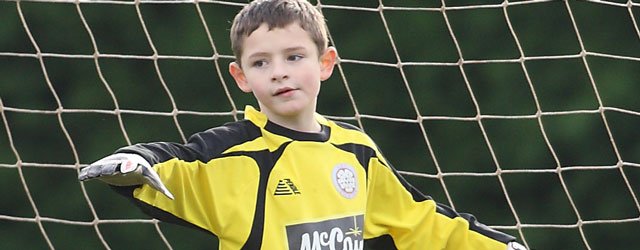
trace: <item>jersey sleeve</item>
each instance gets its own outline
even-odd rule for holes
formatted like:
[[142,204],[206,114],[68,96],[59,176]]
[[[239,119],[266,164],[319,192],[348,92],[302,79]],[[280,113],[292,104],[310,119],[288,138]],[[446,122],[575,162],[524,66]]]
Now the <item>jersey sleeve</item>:
[[[148,185],[143,185],[135,187],[114,187],[119,193],[128,197],[147,214],[160,220],[201,229],[218,236],[223,224],[233,211],[230,209],[232,200],[224,198],[246,191],[245,184],[230,183],[238,172],[247,173],[240,167],[228,165],[228,159],[220,156],[224,150],[234,145],[236,141],[245,138],[242,134],[235,133],[227,127],[220,127],[215,129],[199,133],[191,136],[188,142],[184,144],[165,142],[141,143],[119,149],[115,152],[132,153],[139,154],[151,164],[163,183],[175,196],[175,200],[170,200]],[[253,166],[249,162],[245,166]]]
[[492,229],[478,222],[472,215],[459,213],[444,205],[437,203],[429,197],[422,194],[408,183],[396,170],[384,163],[384,159],[372,158],[369,166],[368,177],[368,191],[367,212],[365,218],[365,227],[369,233],[364,237],[375,238],[391,238],[396,249],[445,249],[450,250],[475,249],[479,250],[500,249],[507,249],[508,242],[515,241],[514,237]]

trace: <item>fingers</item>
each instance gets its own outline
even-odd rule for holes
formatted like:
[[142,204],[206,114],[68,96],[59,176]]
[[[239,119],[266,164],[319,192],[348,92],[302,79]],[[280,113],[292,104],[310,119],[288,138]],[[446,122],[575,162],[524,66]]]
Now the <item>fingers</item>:
[[[102,177],[107,176],[114,176],[121,173],[121,166],[125,161],[129,161],[127,155],[123,154],[114,154],[103,158],[97,161],[82,169],[81,170],[78,176],[78,180],[83,181]],[[134,170],[126,169],[129,172]],[[128,164],[131,165],[131,163]]]
[[119,172],[118,169],[119,164],[115,163],[111,163],[109,164],[101,164],[91,165],[82,169],[81,170],[78,176],[78,180],[83,181],[101,177],[104,176],[111,176]]

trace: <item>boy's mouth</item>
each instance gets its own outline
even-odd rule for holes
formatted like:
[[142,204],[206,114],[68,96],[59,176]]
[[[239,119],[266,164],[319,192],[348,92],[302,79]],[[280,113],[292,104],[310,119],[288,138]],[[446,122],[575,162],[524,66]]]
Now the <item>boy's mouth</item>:
[[283,87],[285,88],[281,88],[277,89],[275,93],[274,92],[274,96],[278,96],[285,95],[294,91],[298,89],[287,87]]

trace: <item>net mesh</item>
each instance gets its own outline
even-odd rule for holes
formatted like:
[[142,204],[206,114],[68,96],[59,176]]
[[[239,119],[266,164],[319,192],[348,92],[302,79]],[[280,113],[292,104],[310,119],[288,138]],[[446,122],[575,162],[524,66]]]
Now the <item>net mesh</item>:
[[[312,1],[327,17],[331,42],[341,54],[335,75],[323,84],[318,111],[330,118],[354,123],[371,135],[397,169],[421,191],[458,210],[472,213],[487,225],[514,235],[530,248],[568,249],[629,249],[640,226],[640,205],[638,198],[640,179],[640,103],[637,98],[640,88],[640,30],[638,26],[639,3],[630,1],[351,1]],[[100,1],[41,1],[0,1],[0,14],[4,20],[0,27],[0,73],[2,80],[0,91],[0,180],[0,234],[7,236],[0,246],[9,249],[26,245],[35,248],[125,248],[134,246],[175,249],[217,244],[206,234],[149,219],[99,182],[78,183],[77,170],[124,145],[158,140],[183,142],[193,133],[240,118],[244,105],[255,105],[251,96],[239,92],[225,70],[233,59],[228,40],[229,22],[246,1]]]

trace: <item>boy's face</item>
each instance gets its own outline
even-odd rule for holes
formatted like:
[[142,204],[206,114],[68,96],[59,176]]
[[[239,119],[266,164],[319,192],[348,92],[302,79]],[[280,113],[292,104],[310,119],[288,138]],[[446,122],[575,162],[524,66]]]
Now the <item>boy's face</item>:
[[321,81],[328,79],[332,72],[336,57],[336,52],[334,48],[330,47],[319,57],[317,47],[307,32],[300,27],[296,22],[283,28],[276,28],[269,30],[267,25],[263,24],[243,41],[243,52],[240,59],[242,66],[231,62],[229,70],[241,90],[245,92],[252,92],[257,99],[261,110],[271,121],[286,120],[313,117],[320,88]]

